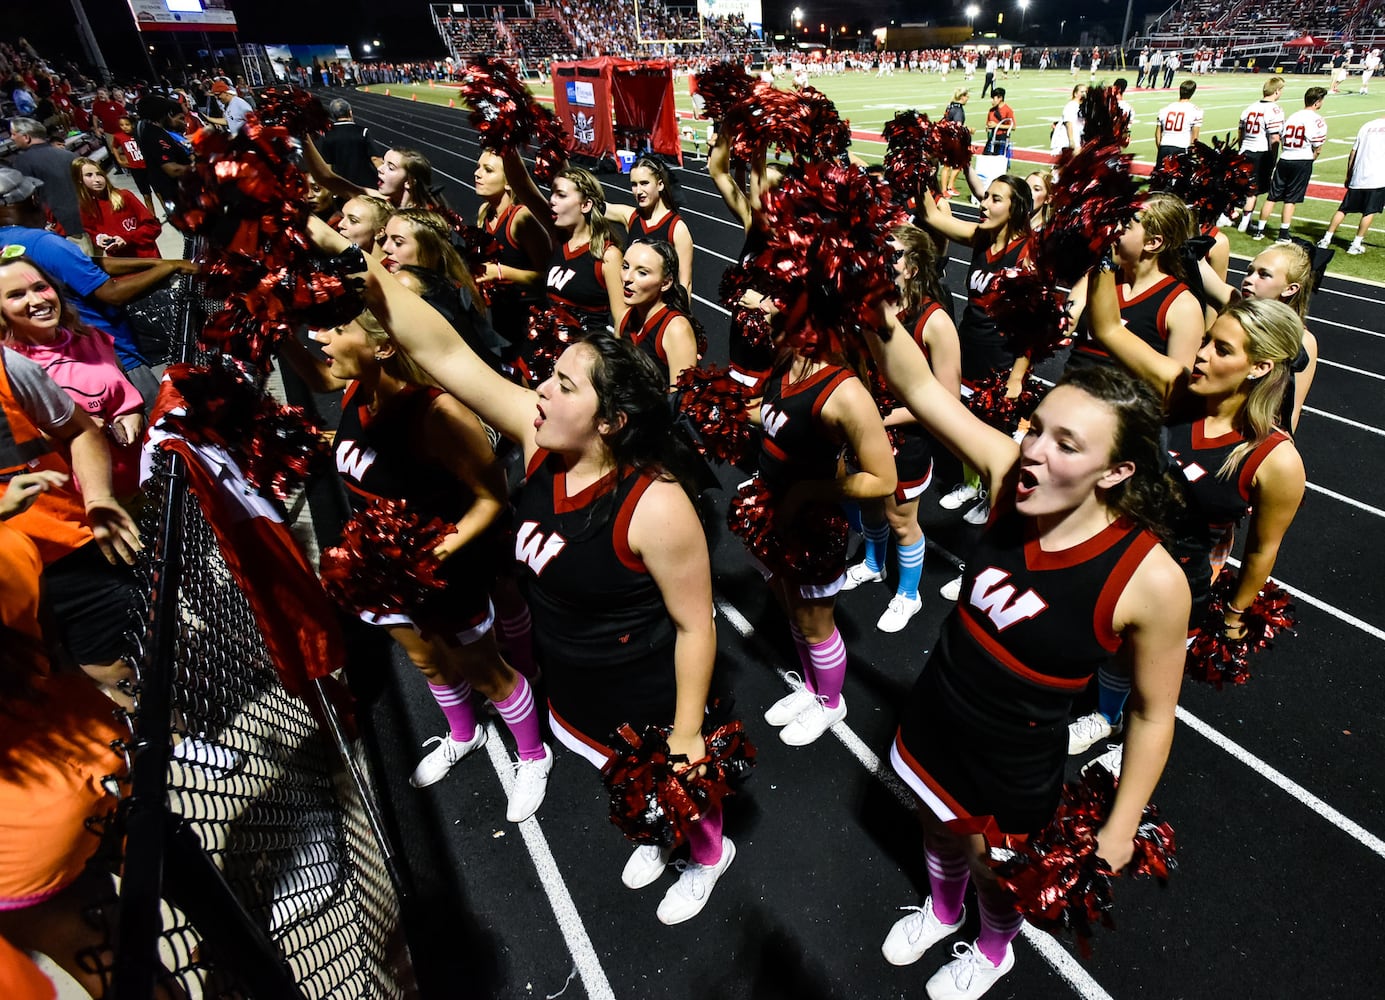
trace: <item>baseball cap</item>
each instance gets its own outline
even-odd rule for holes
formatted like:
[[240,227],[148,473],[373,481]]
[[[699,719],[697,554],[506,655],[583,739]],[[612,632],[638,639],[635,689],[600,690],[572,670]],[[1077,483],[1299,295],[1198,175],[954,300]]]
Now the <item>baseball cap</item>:
[[0,205],[10,206],[22,203],[31,197],[44,186],[42,181],[22,174],[17,170],[10,168],[0,168]]
[[233,92],[233,89],[223,81],[219,80],[213,83],[211,87],[211,93],[214,94]]

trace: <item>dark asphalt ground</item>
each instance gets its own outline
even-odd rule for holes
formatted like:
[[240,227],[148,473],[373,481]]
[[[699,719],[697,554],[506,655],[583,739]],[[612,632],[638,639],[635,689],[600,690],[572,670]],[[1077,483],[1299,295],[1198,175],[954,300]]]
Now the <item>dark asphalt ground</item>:
[[[504,821],[504,792],[483,752],[424,792],[406,784],[423,740],[443,729],[422,680],[400,656],[362,639],[355,680],[370,701],[369,728],[391,829],[413,885],[405,913],[419,981],[426,997],[792,998],[799,1000],[916,997],[949,948],[940,944],[916,966],[898,970],[883,962],[878,946],[903,905],[917,904],[926,884],[915,822],[886,771],[896,715],[950,606],[936,592],[954,571],[942,550],[930,551],[923,579],[924,611],[900,634],[886,637],[873,628],[892,591],[878,584],[841,596],[836,617],[849,649],[847,739],[826,736],[808,749],[785,748],[759,716],[785,689],[778,672],[797,666],[783,622],[738,544],[713,518],[712,544],[719,617],[719,661],[734,685],[740,715],[761,751],[756,774],[728,809],[727,830],[740,852],[701,916],[677,928],[661,927],[653,913],[673,874],[637,893],[618,882],[630,846],[609,824],[599,776],[585,762],[560,750],[545,805],[523,830]],[[1385,873],[1385,814],[1378,761],[1385,757],[1378,665],[1385,650],[1385,590],[1379,574],[1385,513],[1381,287],[1329,278],[1311,310],[1323,358],[1299,433],[1311,487],[1281,554],[1275,576],[1298,596],[1299,630],[1257,661],[1251,683],[1225,692],[1187,684],[1171,760],[1155,798],[1178,833],[1180,867],[1168,887],[1122,879],[1116,890],[1116,930],[1100,933],[1088,960],[1040,933],[1026,934],[1015,970],[989,994],[995,997],[1340,997],[1370,995],[1385,972],[1385,954],[1376,946],[1377,882]],[[355,115],[376,140],[419,148],[430,158],[451,203],[470,219],[477,203],[470,187],[477,145],[463,112],[356,92]],[[695,306],[712,339],[708,361],[725,363],[726,315],[716,304],[717,281],[742,242],[699,160],[678,172],[684,213],[697,245]],[[968,546],[965,526],[935,503],[953,481],[939,475],[921,507],[930,541],[959,554]],[[954,246],[948,284],[962,288],[962,248]],[[622,177],[605,175],[612,200],[631,202]]]

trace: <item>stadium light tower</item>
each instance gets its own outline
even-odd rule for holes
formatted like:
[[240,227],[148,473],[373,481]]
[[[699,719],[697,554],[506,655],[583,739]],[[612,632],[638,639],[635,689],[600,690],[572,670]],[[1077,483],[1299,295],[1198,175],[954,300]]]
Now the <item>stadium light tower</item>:
[[980,12],[979,7],[975,4],[970,4],[965,8],[965,12],[968,18],[969,28],[974,35],[974,21],[976,17]]
[[1023,31],[1027,21],[1027,11],[1030,4],[1030,0],[1017,0],[1022,13],[1021,31]]

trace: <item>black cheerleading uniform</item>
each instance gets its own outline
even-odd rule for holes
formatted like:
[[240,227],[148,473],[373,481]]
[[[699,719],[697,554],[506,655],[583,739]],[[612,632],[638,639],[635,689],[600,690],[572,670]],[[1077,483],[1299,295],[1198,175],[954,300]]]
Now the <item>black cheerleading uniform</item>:
[[673,246],[673,233],[681,217],[675,210],[669,209],[659,223],[648,224],[637,211],[632,215],[627,229],[627,236],[624,249],[628,249],[638,238],[648,241],[663,241]]
[[[768,338],[758,339],[748,329],[742,318],[744,310],[737,306],[732,312],[729,340],[729,374],[738,381],[754,389],[768,376],[774,362],[776,350]],[[761,253],[768,246],[768,235],[757,220],[747,231],[739,259],[743,267]]]
[[574,250],[569,248],[566,241],[562,241],[553,249],[546,275],[546,284],[549,301],[555,306],[570,313],[584,332],[597,332],[606,330],[612,322],[609,297],[604,279],[604,261],[592,255],[590,242],[585,243]]
[[988,246],[975,246],[967,278],[967,301],[958,330],[962,359],[962,381],[969,389],[996,372],[1011,368],[1015,360],[1013,353],[1009,350],[993,319],[983,309],[981,302],[996,274],[1005,269],[1020,266],[1028,259],[1031,249],[1030,239],[1028,235],[1017,237],[998,253],[993,253]]
[[[498,333],[512,344],[524,344],[528,333],[528,320],[531,307],[543,297],[536,286],[526,286],[499,279],[483,286],[488,298],[492,325]],[[491,263],[518,270],[533,271],[535,267],[514,233],[515,221],[521,209],[519,205],[512,205],[484,223],[484,231],[499,242],[500,251]]]
[[1121,645],[1112,623],[1116,603],[1141,561],[1159,543],[1152,535],[1120,519],[1081,544],[1054,553],[1041,550],[1035,524],[1008,505],[997,510],[967,562],[958,605],[945,622],[937,644],[911,694],[896,737],[892,759],[899,774],[942,819],[993,820],[1004,834],[1029,834],[1047,823],[1057,807],[1066,764],[1069,714],[1074,699]]
[[[927,488],[931,481],[933,472],[933,438],[919,423],[911,422],[886,428],[895,454],[897,481],[894,497],[897,503],[906,503],[917,499]],[[930,352],[924,341],[924,329],[935,314],[946,311],[940,303],[928,300],[917,320],[912,323],[911,330],[913,338],[922,351],[925,359],[931,363]],[[883,411],[888,412],[902,406],[886,389],[883,398],[876,399]]]
[[[1168,348],[1167,314],[1173,303],[1189,287],[1174,277],[1165,275],[1151,287],[1136,295],[1129,295],[1123,282],[1116,284],[1122,324],[1141,340],[1162,354],[1167,354]],[[1091,334],[1085,309],[1076,326],[1073,349],[1068,364],[1069,368],[1081,368],[1101,364],[1117,368],[1118,363]]]
[[628,529],[638,502],[655,478],[637,471],[613,472],[575,495],[567,494],[565,470],[560,456],[541,450],[532,457],[516,506],[515,558],[534,621],[533,636],[544,668],[550,709],[564,728],[589,744],[609,747],[611,734],[621,723],[670,725],[674,718],[677,689],[674,655],[676,632],[659,588],[640,559],[629,550]]
[[[422,440],[425,414],[443,390],[410,386],[388,400],[375,415],[355,399],[359,383],[353,381],[342,398],[340,422],[335,439],[336,466],[347,488],[352,511],[360,515],[377,499],[406,501],[407,509],[426,519],[436,517],[451,525],[460,521],[476,497],[445,468],[416,453],[416,444]],[[503,516],[442,564],[441,578],[447,583],[446,589],[431,597],[412,616],[430,630],[461,633],[486,621],[490,615],[489,595],[504,557],[508,516]],[[363,619],[376,624],[412,624],[411,617],[402,613],[384,615],[362,614]]]
[[621,322],[619,333],[620,339],[627,339],[651,357],[663,372],[666,382],[671,374],[664,341],[664,336],[668,326],[676,319],[686,315],[680,311],[666,306],[655,313],[646,317],[644,323],[636,329],[632,329],[635,314],[633,310],[626,313]]

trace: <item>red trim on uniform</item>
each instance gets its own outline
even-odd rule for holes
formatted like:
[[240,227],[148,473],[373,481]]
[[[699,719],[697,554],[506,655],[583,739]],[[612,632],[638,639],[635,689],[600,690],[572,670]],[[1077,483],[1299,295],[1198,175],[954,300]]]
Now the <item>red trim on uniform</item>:
[[785,451],[779,446],[768,435],[762,437],[762,445],[769,453],[772,458],[782,462],[789,462],[789,457]]
[[826,379],[846,370],[831,366],[825,366],[804,379],[794,382],[790,382],[781,379],[782,389],[779,398],[785,398],[806,391]]
[[[1022,235],[1015,238],[1000,251],[994,254],[989,247],[985,250],[985,259],[988,264],[992,264],[1009,254],[1016,245],[1023,243],[1029,243],[1030,235]],[[1015,267],[1029,256],[1030,248],[1027,247],[1019,253]]]
[[526,479],[533,476],[551,453],[547,449],[537,448],[534,454],[531,458],[526,468]]
[[1128,298],[1122,293],[1127,284],[1123,282],[1117,286],[1119,305],[1123,308],[1127,306],[1141,303],[1167,287],[1172,283],[1178,283],[1176,277],[1165,275],[1162,279],[1143,292]]
[[962,806],[917,760],[908,750],[902,739],[902,732],[897,730],[894,743],[901,759],[910,770],[959,818],[971,818],[971,813]]
[[838,371],[836,375],[819,395],[814,403],[811,413],[813,419],[817,420],[822,410],[836,389],[845,381],[853,377],[853,372],[843,369]]
[[927,361],[931,361],[928,349],[924,341],[924,331],[927,324],[934,314],[943,308],[940,303],[931,300],[915,324],[913,331],[913,339],[923,352]]
[[1235,430],[1219,436],[1213,437],[1205,433],[1206,416],[1194,422],[1192,426],[1192,445],[1195,450],[1201,450],[1237,444],[1244,439],[1242,434]]
[[646,475],[640,475],[637,482],[620,507],[613,528],[613,541],[615,554],[619,560],[627,569],[637,573],[648,573],[644,561],[631,551],[628,535],[629,527],[640,499],[654,480]]
[[1058,678],[1035,671],[1017,659],[979,624],[968,608],[958,605],[959,619],[973,639],[1002,666],[1017,676],[1032,683],[1060,691],[1083,691],[1090,679],[1090,675],[1079,678]]
[[518,205],[512,205],[507,211],[507,216],[504,227],[506,240],[516,249],[522,249],[518,239],[515,235],[513,230],[516,223],[520,208]]
[[1288,436],[1281,431],[1274,431],[1254,449],[1244,462],[1238,480],[1238,489],[1243,499],[1250,502],[1250,491],[1256,473],[1262,463],[1276,447],[1289,440]]
[[1076,545],[1052,552],[1043,550],[1040,545],[1035,524],[1033,518],[1026,518],[1024,524],[1025,540],[1024,544],[1025,562],[1027,568],[1034,571],[1063,569],[1070,568],[1097,556],[1121,540],[1131,530],[1132,524],[1123,518],[1119,518],[1092,537]]
[[1121,644],[1121,637],[1114,631],[1114,616],[1117,603],[1137,568],[1148,554],[1158,543],[1157,539],[1147,531],[1141,531],[1113,569],[1101,591],[1094,610],[1093,622],[1097,641],[1110,652],[1114,652]]
[[554,707],[551,701],[547,702],[549,711],[554,720],[573,738],[591,748],[608,759],[614,756],[614,750],[579,730],[561,716]]
[[926,473],[920,478],[908,481],[898,481],[894,494],[896,501],[901,504],[919,501],[918,494],[911,498],[907,496],[908,491],[926,489],[930,483],[933,475],[933,463],[930,459]]
[[363,489],[350,480],[343,476],[342,481],[348,490],[364,498],[369,501],[383,501],[391,498],[382,497],[371,492]]
[[606,474],[574,495],[568,495],[566,485],[566,469],[556,471],[553,480],[553,509],[556,514],[570,513],[585,508],[589,503],[613,490],[617,482],[615,470]]
[[584,254],[590,254],[591,244],[590,240],[582,244],[574,251],[566,241],[563,246],[564,259],[570,261]]

